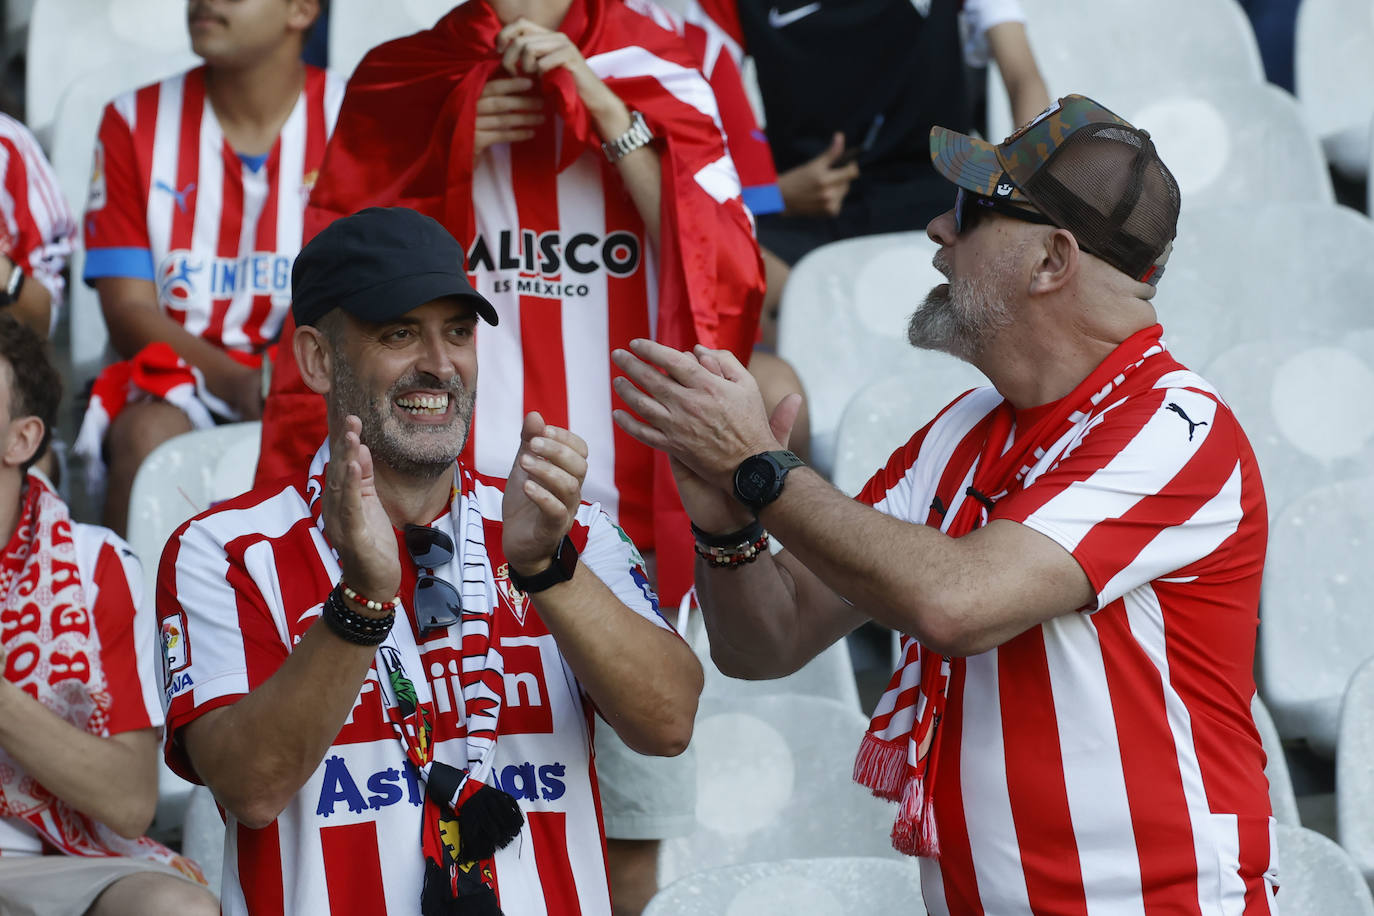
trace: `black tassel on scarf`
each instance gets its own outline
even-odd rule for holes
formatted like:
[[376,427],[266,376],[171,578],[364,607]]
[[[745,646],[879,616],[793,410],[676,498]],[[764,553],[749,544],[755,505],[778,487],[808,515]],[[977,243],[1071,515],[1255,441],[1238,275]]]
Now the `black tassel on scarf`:
[[[525,821],[516,799],[504,791],[479,783],[476,790],[458,806],[456,812],[460,839],[459,856],[469,869],[458,868],[456,880],[457,896],[453,893],[447,868],[427,857],[421,904],[421,916],[503,916],[495,894],[481,878],[481,861],[488,859],[518,836]],[[432,763],[426,786],[426,795],[443,811],[451,810],[450,801],[457,793],[467,772],[436,761]]]

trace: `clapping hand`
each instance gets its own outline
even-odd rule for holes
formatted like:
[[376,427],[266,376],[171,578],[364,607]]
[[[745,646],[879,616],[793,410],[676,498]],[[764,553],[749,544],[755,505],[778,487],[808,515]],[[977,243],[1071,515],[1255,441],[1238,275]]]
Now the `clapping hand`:
[[509,475],[503,502],[503,551],[512,568],[523,575],[534,575],[547,567],[564,536],[571,528],[581,501],[581,488],[587,472],[587,445],[582,439],[568,430],[545,424],[540,413],[532,412],[525,416],[521,434],[521,445]]
[[401,579],[401,570],[393,526],[377,494],[372,457],[367,446],[361,442],[361,420],[351,415],[345,418],[343,431],[331,445],[331,455],[326,474],[322,511],[326,537],[338,553],[343,579],[361,595],[376,601],[387,601],[398,593]]

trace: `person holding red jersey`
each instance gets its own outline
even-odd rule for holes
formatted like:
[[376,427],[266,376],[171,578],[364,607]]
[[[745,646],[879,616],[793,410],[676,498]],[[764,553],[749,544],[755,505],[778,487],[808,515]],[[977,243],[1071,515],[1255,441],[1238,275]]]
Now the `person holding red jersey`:
[[50,442],[63,386],[39,333],[0,311],[0,585],[0,835],[0,912],[55,916],[209,916],[219,909],[197,865],[145,836],[156,806],[158,740],[163,718],[155,677],[157,653],[151,607],[143,601],[141,569],[129,546],[106,529],[73,522],[64,502],[34,464]]
[[[685,353],[645,340],[614,356],[629,378],[617,387],[636,415],[617,413],[621,428],[670,455],[700,542],[696,580],[715,659],[725,673],[754,679],[785,675],[869,618],[903,632],[901,659],[858,752],[855,780],[899,804],[892,836],[896,849],[921,858],[924,901],[931,913],[1188,911],[1206,914],[1267,914],[1277,885],[1274,834],[1260,739],[1250,713],[1258,606],[1267,532],[1264,491],[1253,452],[1233,414],[1212,386],[1169,356],[1151,301],[1172,245],[1180,207],[1178,186],[1147,135],[1088,98],[1072,95],[997,146],[937,127],[929,138],[933,165],[954,187],[954,207],[929,222],[936,267],[948,277],[915,311],[908,330],[913,346],[950,352],[980,368],[994,384],[962,395],[895,453],[852,501],[786,451],[792,403],[766,416],[754,383],[730,354],[701,348]],[[771,530],[788,546],[774,557],[763,547]]]
[[301,62],[302,42],[319,12],[319,0],[192,0],[186,5],[191,44],[205,65],[115,98],[106,108],[98,134],[85,221],[85,281],[97,290],[113,348],[124,361],[99,380],[75,450],[96,468],[108,462],[104,523],[123,532],[130,488],[140,463],[155,447],[174,435],[220,422],[257,419],[261,415],[269,350],[279,337],[289,304],[290,264],[302,241],[302,214],[343,95],[343,82]]

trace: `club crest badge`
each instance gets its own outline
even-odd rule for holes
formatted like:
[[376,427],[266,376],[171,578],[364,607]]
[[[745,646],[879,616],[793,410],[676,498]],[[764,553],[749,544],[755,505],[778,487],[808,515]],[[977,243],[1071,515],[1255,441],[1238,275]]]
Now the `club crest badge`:
[[530,601],[529,596],[514,586],[510,579],[508,563],[503,563],[495,571],[494,579],[500,602],[519,622],[523,627],[528,610]]

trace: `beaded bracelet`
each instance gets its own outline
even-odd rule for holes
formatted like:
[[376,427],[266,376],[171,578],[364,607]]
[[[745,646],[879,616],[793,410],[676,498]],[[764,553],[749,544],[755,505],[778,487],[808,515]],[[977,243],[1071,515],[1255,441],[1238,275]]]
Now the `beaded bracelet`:
[[763,531],[755,540],[728,547],[713,547],[699,541],[695,542],[695,550],[698,556],[705,560],[712,568],[735,568],[753,562],[763,553],[767,552],[770,538],[767,532]]
[[378,612],[383,611],[393,612],[400,607],[400,596],[396,596],[386,602],[379,602],[365,598],[341,580],[339,586],[342,590],[344,597],[372,611]]
[[384,618],[373,618],[362,615],[345,606],[341,593],[342,585],[331,591],[323,606],[321,615],[325,622],[335,634],[348,641],[359,645],[372,646],[380,645],[387,638],[395,619],[394,609]]

